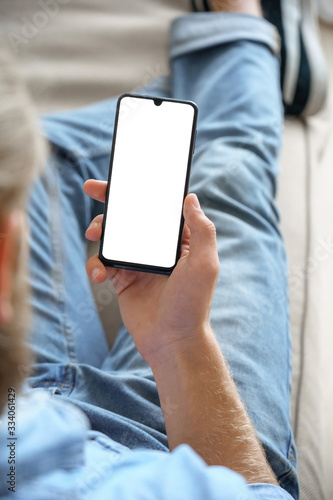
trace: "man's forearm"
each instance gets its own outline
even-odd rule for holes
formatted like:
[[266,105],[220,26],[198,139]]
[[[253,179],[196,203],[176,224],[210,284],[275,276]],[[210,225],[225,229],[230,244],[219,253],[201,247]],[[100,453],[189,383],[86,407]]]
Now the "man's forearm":
[[169,357],[152,367],[156,382],[164,415],[170,450],[183,443],[189,444],[209,465],[223,465],[243,475],[249,483],[265,483],[278,484],[274,475],[266,460],[264,453],[231,376],[226,362],[222,355],[214,335],[209,327],[188,344],[180,344]]

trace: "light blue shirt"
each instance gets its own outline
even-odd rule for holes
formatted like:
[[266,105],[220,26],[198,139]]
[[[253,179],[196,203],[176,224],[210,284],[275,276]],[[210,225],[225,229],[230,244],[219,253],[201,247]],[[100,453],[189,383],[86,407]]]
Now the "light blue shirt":
[[[270,485],[248,485],[241,476],[223,467],[209,466],[187,445],[180,446],[171,453],[145,450],[132,450],[112,440],[103,434],[90,429],[89,422],[84,413],[72,404],[59,398],[52,397],[48,392],[41,389],[34,389],[19,396],[16,401],[15,416],[15,440],[8,434],[8,410],[7,406],[2,414],[0,422],[0,496],[4,499],[42,500],[71,499],[75,500],[88,499],[99,500],[114,499],[119,500],[144,499],[219,500],[292,499],[290,495],[280,488]],[[15,493],[7,488],[15,488]]]

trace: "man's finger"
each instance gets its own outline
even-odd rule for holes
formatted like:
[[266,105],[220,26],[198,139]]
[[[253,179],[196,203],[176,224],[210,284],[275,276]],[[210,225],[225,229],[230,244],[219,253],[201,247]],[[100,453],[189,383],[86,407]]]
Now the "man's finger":
[[93,219],[86,231],[85,235],[88,240],[93,241],[99,241],[101,237],[102,232],[103,214],[100,214]]
[[189,253],[190,243],[190,231],[186,223],[185,222],[184,226],[182,242],[181,247],[181,258]]
[[105,202],[106,194],[107,182],[105,181],[100,181],[92,179],[86,181],[83,187],[84,192],[89,196],[97,201],[103,202],[104,203]]
[[97,253],[87,261],[86,268],[87,273],[91,280],[95,282],[96,283],[100,283],[104,282],[107,278],[107,270],[98,257]]

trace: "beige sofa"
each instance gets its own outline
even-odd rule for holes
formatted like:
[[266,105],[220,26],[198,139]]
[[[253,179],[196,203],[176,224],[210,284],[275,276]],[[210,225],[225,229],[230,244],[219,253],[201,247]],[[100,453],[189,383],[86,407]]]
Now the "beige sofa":
[[[331,424],[333,413],[333,371],[330,358],[333,353],[333,198],[333,131],[331,113],[333,104],[330,100],[321,116],[308,120],[286,120],[279,197],[279,204],[282,216],[282,227],[286,242],[290,263],[291,318],[294,361],[292,411],[292,421],[297,439],[302,500],[333,499],[333,430]],[[0,0],[0,34],[4,43],[17,56],[40,113],[80,106],[91,102],[134,89],[151,79],[168,71],[167,52],[168,26],[173,18],[189,10],[189,2],[185,0],[109,0]],[[110,345],[120,322],[115,295],[99,288],[94,290],[97,303],[104,304],[102,318]],[[332,77],[333,57],[330,48],[333,42],[333,28],[322,26],[321,33]]]

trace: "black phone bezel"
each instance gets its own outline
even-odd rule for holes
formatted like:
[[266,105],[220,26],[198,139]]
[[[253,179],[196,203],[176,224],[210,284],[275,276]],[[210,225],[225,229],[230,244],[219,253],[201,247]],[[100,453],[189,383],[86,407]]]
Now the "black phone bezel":
[[180,257],[183,230],[184,226],[184,218],[182,210],[180,223],[178,240],[175,263],[172,267],[168,268],[131,263],[122,261],[110,260],[103,256],[104,236],[107,216],[107,212],[112,171],[118,124],[121,100],[126,97],[146,99],[155,101],[158,100],[160,105],[165,101],[186,104],[193,107],[194,113],[188,161],[183,199],[183,204],[188,192],[190,175],[195,146],[198,116],[199,111],[197,105],[191,101],[145,95],[128,93],[124,93],[118,98],[116,111],[109,169],[106,196],[102,228],[102,232],[99,249],[99,258],[103,264],[107,267],[145,272],[157,274],[170,275],[176,266]]

